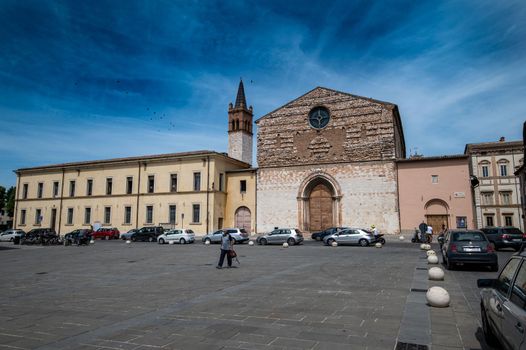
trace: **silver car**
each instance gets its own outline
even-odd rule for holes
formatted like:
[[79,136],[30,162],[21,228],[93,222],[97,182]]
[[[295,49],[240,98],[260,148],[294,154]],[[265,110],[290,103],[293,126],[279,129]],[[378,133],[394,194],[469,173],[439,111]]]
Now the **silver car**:
[[526,311],[524,307],[526,304],[526,252],[521,252],[511,258],[502,270],[497,279],[478,279],[478,286],[485,289],[481,289],[481,314],[484,337],[487,343],[494,346],[499,349],[511,349],[515,350],[526,349],[526,339],[525,335],[526,323]]
[[364,247],[374,243],[374,236],[369,232],[363,229],[357,228],[350,228],[348,229],[344,229],[333,234],[325,237],[323,240],[326,245],[330,245],[334,242],[336,242],[340,245],[359,245]]
[[164,233],[157,237],[158,244],[163,244],[168,243],[171,241],[182,244],[191,243],[195,242],[195,235],[193,230],[189,229],[177,229],[173,230],[170,230]]
[[20,237],[24,235],[26,233],[22,230],[12,229],[8,229],[0,234],[0,241],[3,242],[9,242],[13,241],[16,236]]
[[248,232],[244,229],[234,228],[225,228],[206,235],[202,239],[203,243],[209,242],[210,243],[221,243],[221,238],[224,232],[227,232],[234,239],[236,244],[244,243],[249,241],[249,236]]
[[280,229],[275,229],[269,233],[265,235],[257,237],[256,242],[261,245],[274,244],[279,244],[288,243],[289,245],[293,245],[300,244],[304,239],[302,233],[298,229],[292,228],[282,228]]

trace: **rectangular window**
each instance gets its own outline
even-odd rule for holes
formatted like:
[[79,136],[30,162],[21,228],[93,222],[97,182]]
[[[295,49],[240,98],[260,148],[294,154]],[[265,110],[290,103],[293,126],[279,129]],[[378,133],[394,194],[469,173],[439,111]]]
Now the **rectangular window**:
[[92,179],[88,179],[87,181],[86,194],[87,196],[91,196],[93,191],[93,181]]
[[23,184],[23,199],[27,199],[28,197],[28,184],[26,183],[27,184]]
[[149,175],[151,176],[148,176],[148,188],[147,192],[150,193],[154,193],[155,180],[153,175]]
[[74,197],[75,195],[75,182],[73,179],[71,182],[70,180],[69,195],[70,197]]
[[124,219],[124,223],[127,224],[131,224],[131,206],[126,206],[125,208]]
[[111,207],[105,207],[104,210],[104,224],[110,224],[111,222]]
[[133,186],[133,177],[127,177],[126,188],[126,193],[128,194],[132,194]]
[[146,209],[146,223],[150,224],[153,223],[153,206],[147,206]]
[[246,180],[240,180],[240,191],[241,193],[245,193],[247,190],[247,185]]
[[494,224],[493,215],[487,215],[485,216],[486,222],[486,226],[489,227],[494,226]]
[[484,205],[492,205],[493,203],[493,192],[481,192],[481,197],[483,206]]
[[37,192],[37,198],[42,198],[43,194],[43,183],[39,182],[41,183],[38,183]]
[[72,225],[73,224],[73,220],[74,208],[68,208],[67,213],[67,223],[68,225]]
[[194,223],[199,223],[200,221],[200,205],[198,204],[193,204],[192,221]]
[[500,170],[501,176],[508,176],[507,167],[507,165],[505,164],[500,164]]
[[176,205],[170,205],[169,208],[169,220],[170,224],[175,224],[176,222]]
[[513,215],[504,215],[504,218],[505,226],[513,226]]
[[482,171],[482,177],[489,177],[489,167],[488,165],[484,165],[481,167]]
[[173,192],[177,192],[177,174],[171,174],[170,179],[170,191]]
[[200,191],[201,189],[201,174],[200,172],[196,172],[192,175],[194,175],[193,188],[194,191]]
[[59,183],[60,182],[56,181],[54,182],[53,183],[53,197],[57,197],[59,192]]
[[106,181],[106,195],[111,195],[112,193],[112,178],[107,178]]
[[90,207],[86,207],[85,210],[84,220],[84,224],[90,224],[91,222],[91,209]]
[[36,209],[35,214],[35,225],[40,225],[42,221],[42,218],[41,209]]
[[223,189],[224,175],[225,174],[221,173],[219,175],[219,191],[223,191]]
[[508,205],[512,204],[511,200],[512,196],[511,197],[511,192],[507,191],[505,192],[501,192],[500,194],[501,200],[501,204],[504,205]]
[[26,223],[26,210],[24,209],[21,210],[20,219],[20,225],[25,225]]
[[457,228],[467,228],[467,217],[461,216],[457,216],[456,219]]
[[438,175],[431,175],[432,184],[438,184]]

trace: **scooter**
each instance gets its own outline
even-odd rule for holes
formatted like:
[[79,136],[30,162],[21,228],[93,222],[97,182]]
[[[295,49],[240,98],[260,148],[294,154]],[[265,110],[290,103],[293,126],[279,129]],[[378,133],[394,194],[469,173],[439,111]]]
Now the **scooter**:
[[383,238],[384,234],[377,233],[379,234],[374,235],[374,239],[375,239],[374,243],[380,242],[383,246],[384,244],[385,246],[386,240]]
[[415,232],[411,240],[412,243],[431,243],[432,239],[432,238],[430,235],[426,234],[425,235],[423,238],[419,230],[415,230]]

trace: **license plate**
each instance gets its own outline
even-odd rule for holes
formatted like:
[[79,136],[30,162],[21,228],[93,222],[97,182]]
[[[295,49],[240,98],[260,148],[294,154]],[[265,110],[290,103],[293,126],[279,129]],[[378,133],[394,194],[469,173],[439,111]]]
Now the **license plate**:
[[522,242],[522,239],[512,239],[513,242]]
[[478,247],[466,247],[465,246],[464,251],[469,252],[479,252],[482,250]]

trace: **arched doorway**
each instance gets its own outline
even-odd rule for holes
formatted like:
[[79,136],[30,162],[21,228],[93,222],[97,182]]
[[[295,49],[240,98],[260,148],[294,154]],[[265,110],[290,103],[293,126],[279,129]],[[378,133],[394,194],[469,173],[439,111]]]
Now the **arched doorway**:
[[235,213],[235,226],[236,228],[245,229],[249,234],[251,231],[251,214],[250,210],[246,207],[242,206],[237,209]]
[[449,208],[446,202],[440,199],[436,198],[427,202],[425,206],[426,214],[426,220],[428,225],[432,226],[434,234],[440,232],[443,224],[447,228],[449,228],[449,215],[448,210]]
[[321,231],[327,228],[334,226],[333,215],[333,205],[332,192],[325,183],[322,182],[315,185],[312,189],[309,198],[309,231]]

